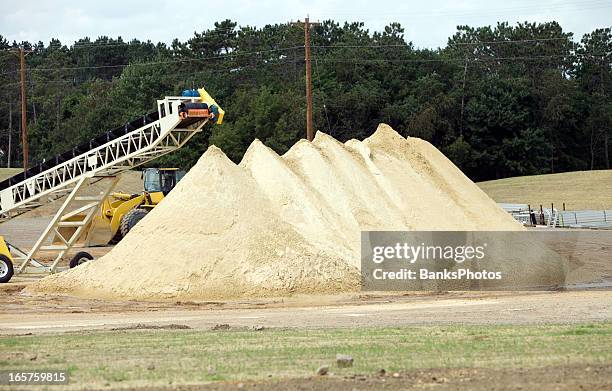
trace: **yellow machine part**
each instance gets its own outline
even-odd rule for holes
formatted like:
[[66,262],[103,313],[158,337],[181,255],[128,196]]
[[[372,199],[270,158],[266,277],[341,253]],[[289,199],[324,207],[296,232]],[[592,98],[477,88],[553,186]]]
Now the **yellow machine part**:
[[3,237],[1,235],[0,237],[0,255],[4,255],[10,259],[12,262],[13,260],[13,259],[6,243]]
[[[132,198],[132,194],[120,193],[112,193],[101,205],[100,211],[84,229],[82,233],[77,240],[76,245],[97,246],[103,246],[108,244],[115,236],[119,230],[123,216],[131,210],[137,207],[148,208],[154,208],[164,197],[163,192],[154,192],[152,193],[144,193]],[[77,229],[73,227],[61,227],[60,231],[62,235],[71,234]],[[83,215],[75,215],[69,221],[81,221],[86,217]],[[60,244],[54,238],[54,244]]]
[[217,103],[208,93],[204,88],[201,88],[197,90],[201,98],[201,102],[208,104],[209,107],[213,104],[218,108],[219,112],[218,118],[217,119],[216,124],[222,124],[224,116],[224,111]]

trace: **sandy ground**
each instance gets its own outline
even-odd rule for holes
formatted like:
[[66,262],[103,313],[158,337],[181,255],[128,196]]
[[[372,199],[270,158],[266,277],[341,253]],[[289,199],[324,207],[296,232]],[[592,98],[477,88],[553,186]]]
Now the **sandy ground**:
[[225,302],[187,302],[165,303],[115,302],[58,297],[29,297],[19,293],[25,283],[2,285],[0,292],[0,305],[3,309],[0,319],[0,334],[44,333],[102,329],[183,325],[195,329],[210,329],[218,325],[227,325],[238,328],[272,327],[295,328],[318,328],[372,326],[393,326],[427,324],[529,324],[603,322],[612,320],[612,291],[595,291],[464,293],[450,293],[360,294],[328,296],[305,296],[273,300]]
[[[28,251],[32,245],[39,237],[50,221],[51,217],[47,216],[37,217],[32,217],[20,216],[16,218],[0,224],[0,236],[4,237],[6,241],[19,248],[23,251]],[[106,254],[112,247],[109,246],[105,247],[92,247],[85,249],[75,247],[69,252],[65,262],[59,264],[65,266],[70,258],[77,252],[84,250],[90,253],[95,257],[100,257]],[[54,254],[50,252],[41,251],[37,259],[39,260],[46,261],[50,261]],[[46,240],[47,245],[51,240]]]
[[4,222],[0,226],[0,236],[4,236],[5,240],[18,247],[30,247],[38,238],[51,220],[51,216],[37,217],[27,217],[21,216],[14,219]]

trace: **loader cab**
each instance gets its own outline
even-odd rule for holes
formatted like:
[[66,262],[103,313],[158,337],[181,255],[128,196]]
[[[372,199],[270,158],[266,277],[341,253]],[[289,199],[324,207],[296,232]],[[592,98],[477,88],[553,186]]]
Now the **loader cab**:
[[185,172],[176,168],[147,168],[143,170],[144,188],[145,191],[151,193],[162,192],[165,197],[175,186],[185,174]]

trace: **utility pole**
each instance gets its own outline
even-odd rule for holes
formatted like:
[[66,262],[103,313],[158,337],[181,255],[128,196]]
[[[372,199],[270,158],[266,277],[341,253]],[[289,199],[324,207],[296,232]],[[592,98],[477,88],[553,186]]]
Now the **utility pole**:
[[311,54],[310,31],[311,26],[319,25],[318,22],[311,23],[307,16],[304,23],[298,22],[294,23],[294,25],[299,25],[303,26],[305,35],[305,54],[306,76],[306,99],[307,103],[306,122],[306,137],[308,141],[312,141],[314,137],[313,124],[313,112],[312,91],[311,68]]
[[29,147],[28,142],[27,126],[26,113],[26,109],[25,80],[25,55],[23,45],[20,49],[20,76],[21,98],[21,131],[23,154],[23,164],[24,174],[28,168]]
[[[610,169],[609,148],[608,143],[609,145],[609,139],[608,130],[606,127],[604,130],[604,154],[606,169]],[[602,54],[602,63],[600,67],[600,83],[602,99],[605,99],[604,76],[603,70],[606,66],[603,62],[605,59]]]

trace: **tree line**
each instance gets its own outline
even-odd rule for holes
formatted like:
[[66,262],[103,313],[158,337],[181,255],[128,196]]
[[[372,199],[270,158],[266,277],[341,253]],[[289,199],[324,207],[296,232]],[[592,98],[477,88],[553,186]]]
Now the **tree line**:
[[[342,24],[329,20],[312,28],[312,58],[315,128],[342,140],[367,138],[381,121],[387,123],[404,136],[422,137],[436,145],[473,180],[479,180],[568,171],[610,168],[609,142],[612,131],[612,34],[610,28],[597,29],[577,41],[556,22],[507,24],[480,27],[460,26],[442,49],[419,49],[409,42],[400,23],[391,23],[381,31],[371,32],[360,22]],[[27,51],[27,110],[31,164],[35,164],[155,109],[156,99],[194,87],[204,86],[226,111],[226,122],[219,127],[208,127],[183,149],[152,163],[190,168],[210,143],[218,146],[237,162],[255,137],[282,154],[305,134],[304,52],[303,29],[286,23],[261,27],[239,27],[235,21],[224,20],[184,41],[175,40],[170,44],[107,37],[83,38],[69,45],[53,38],[49,43],[9,42],[0,35],[0,147],[4,152],[0,165],[6,168],[10,141],[11,165],[20,167],[19,120],[19,61],[14,50],[22,45]]]

